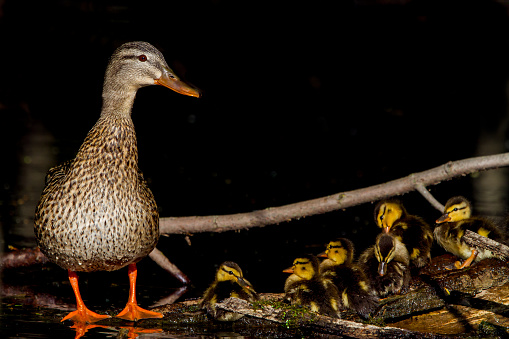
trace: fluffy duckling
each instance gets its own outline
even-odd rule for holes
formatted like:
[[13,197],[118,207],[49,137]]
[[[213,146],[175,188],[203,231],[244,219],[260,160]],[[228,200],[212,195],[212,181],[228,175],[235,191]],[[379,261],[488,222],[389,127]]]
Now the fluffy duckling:
[[329,242],[325,252],[319,255],[319,257],[326,257],[320,265],[320,271],[324,279],[329,279],[338,289],[343,308],[348,308],[353,310],[363,317],[368,318],[378,305],[378,299],[375,294],[366,275],[359,265],[353,263],[354,251],[354,244],[348,239],[344,238],[340,238],[333,241]]
[[489,238],[505,244],[505,238],[503,233],[494,223],[487,219],[475,216],[471,216],[472,212],[471,203],[465,198],[461,196],[457,196],[448,200],[445,206],[444,214],[435,221],[438,225],[434,231],[435,238],[440,245],[447,251],[465,260],[462,265],[459,261],[455,263],[456,268],[460,269],[469,266],[473,263],[488,258],[493,257],[493,253],[488,250],[472,248],[462,240],[465,230],[469,230]]
[[221,321],[234,321],[240,319],[243,315],[232,312],[228,312],[216,309],[215,305],[220,302],[230,297],[234,297],[246,300],[252,303],[258,299],[258,296],[250,282],[244,279],[241,268],[235,263],[230,261],[227,261],[222,263],[216,273],[215,279],[214,281],[205,292],[203,299],[200,304],[200,308],[204,310],[215,319]]
[[295,259],[292,267],[284,270],[283,272],[292,274],[287,279],[285,283],[285,300],[290,301],[292,305],[301,305],[307,307],[312,311],[326,316],[340,318],[340,301],[337,288],[328,280],[323,279],[319,272],[319,261],[315,255],[305,255]]
[[405,290],[408,286],[410,279],[409,261],[410,261],[408,252],[405,246],[400,242],[398,238],[388,233],[382,233],[377,236],[375,244],[364,251],[359,258],[359,264],[367,276],[370,281],[372,288],[379,297],[383,298],[392,294],[397,294]]
[[390,233],[396,237],[406,246],[410,256],[410,262],[413,267],[420,268],[429,263],[431,259],[430,253],[433,242],[433,234],[430,227],[422,218],[408,213],[402,203],[399,200],[392,199],[380,201],[376,206],[374,212],[375,221],[378,227],[382,228],[385,233]]

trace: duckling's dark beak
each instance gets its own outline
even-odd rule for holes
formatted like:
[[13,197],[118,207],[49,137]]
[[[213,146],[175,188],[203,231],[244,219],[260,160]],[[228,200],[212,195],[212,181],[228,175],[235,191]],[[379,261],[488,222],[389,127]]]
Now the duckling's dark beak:
[[282,271],[282,272],[287,273],[293,274],[294,272],[293,267],[289,267],[291,268],[288,268]]
[[175,75],[171,69],[165,68],[160,78],[155,80],[154,83],[171,89],[180,94],[199,98],[202,94],[198,90],[183,82]]
[[378,272],[380,276],[384,276],[386,274],[387,270],[387,262],[383,261],[381,263],[380,261],[378,268]]
[[250,288],[251,288],[242,277],[238,277],[237,281],[239,284],[241,286],[249,289]]
[[317,255],[317,257],[322,257],[327,258],[328,256],[326,251],[323,252]]
[[451,219],[449,215],[449,213],[446,213],[441,216],[441,217],[436,220],[436,223],[441,223],[450,221]]

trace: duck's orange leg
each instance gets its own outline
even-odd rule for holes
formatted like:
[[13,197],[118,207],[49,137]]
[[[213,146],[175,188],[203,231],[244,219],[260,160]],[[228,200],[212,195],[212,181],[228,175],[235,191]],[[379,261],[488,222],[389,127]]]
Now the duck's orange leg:
[[105,315],[101,315],[89,310],[85,305],[81,297],[78,284],[78,276],[74,271],[68,270],[68,276],[76,298],[77,307],[76,311],[71,312],[60,321],[71,320],[80,323],[93,323],[111,316]]
[[143,309],[137,305],[136,296],[136,285],[137,271],[136,264],[130,264],[128,267],[128,271],[130,286],[129,299],[126,306],[123,311],[119,313],[116,317],[131,321],[136,321],[141,319],[152,318],[162,318],[164,314]]
[[478,252],[475,248],[474,251],[473,249],[471,255],[462,265],[458,260],[455,264],[456,268],[458,269],[462,269],[471,265],[471,264],[476,258],[478,254]]

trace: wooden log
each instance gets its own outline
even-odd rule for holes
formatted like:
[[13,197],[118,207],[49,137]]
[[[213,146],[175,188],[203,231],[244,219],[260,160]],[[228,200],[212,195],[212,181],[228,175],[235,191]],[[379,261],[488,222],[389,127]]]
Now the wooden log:
[[36,248],[28,248],[19,250],[17,249],[11,252],[6,253],[0,256],[0,268],[3,269],[15,268],[40,264],[48,263],[49,261],[40,250],[38,247]]
[[[433,274],[423,274],[413,281],[411,290],[405,294],[393,296],[382,300],[379,308],[374,316],[385,321],[405,317],[410,317],[415,314],[438,309],[450,304],[457,304],[460,299],[465,296],[474,296],[483,291],[494,287],[498,287],[509,283],[509,266],[504,262],[494,258],[490,258],[473,265],[468,268],[460,270],[448,270],[444,272]],[[453,261],[455,257],[447,255],[447,261]],[[435,261],[443,260],[441,257],[432,259]]]
[[[311,312],[301,312],[298,317],[292,318],[293,326],[304,327],[331,334],[353,337],[354,338],[442,338],[442,336],[430,333],[425,333],[392,327],[382,327],[340,319],[336,319],[324,316]],[[289,310],[285,308],[276,308],[269,305],[265,305],[259,308],[253,308],[247,301],[236,298],[229,298],[215,306],[227,311],[239,313],[250,317],[262,319],[280,324],[287,324]]]

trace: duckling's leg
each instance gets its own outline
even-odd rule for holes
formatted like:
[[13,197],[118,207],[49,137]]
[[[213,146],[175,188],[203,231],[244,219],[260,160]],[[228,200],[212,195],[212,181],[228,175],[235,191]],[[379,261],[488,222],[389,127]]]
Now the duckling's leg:
[[89,310],[85,305],[81,297],[78,284],[78,276],[74,271],[68,270],[68,274],[71,285],[75,294],[77,306],[77,310],[69,313],[68,315],[61,320],[62,321],[68,320],[68,319],[78,323],[92,323],[110,317],[109,315],[100,315],[94,312]]
[[136,285],[137,271],[136,264],[133,263],[128,266],[128,272],[130,284],[130,288],[129,299],[126,306],[123,311],[119,313],[116,317],[131,321],[136,321],[141,319],[150,318],[162,318],[163,314],[151,311],[146,310],[142,308],[137,305],[136,296]]
[[478,254],[478,252],[475,248],[472,252],[471,256],[462,264],[459,261],[455,262],[455,265],[457,269],[462,269],[471,265],[471,264],[476,258]]

